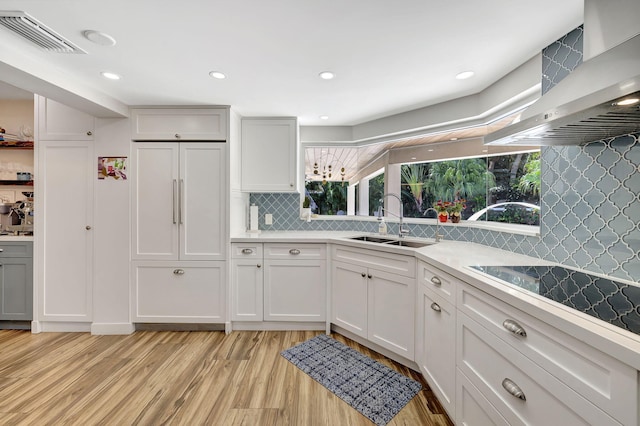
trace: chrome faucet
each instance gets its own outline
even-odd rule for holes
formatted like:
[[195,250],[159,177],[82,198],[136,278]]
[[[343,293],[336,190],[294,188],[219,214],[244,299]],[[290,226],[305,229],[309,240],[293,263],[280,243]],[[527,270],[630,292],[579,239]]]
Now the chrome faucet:
[[424,211],[423,216],[427,214],[428,211],[433,210],[436,214],[436,225],[435,238],[435,242],[440,242],[444,236],[445,235],[439,234],[439,226],[438,211],[434,208],[428,208]]
[[[400,238],[402,238],[406,235],[410,233],[410,231],[404,228],[403,217],[404,215],[403,210],[403,206],[401,198],[397,195],[392,193],[388,193],[383,195],[381,199],[379,200],[381,203],[378,210],[379,212],[378,217],[381,218],[382,216],[382,212],[385,211],[390,214],[394,216],[399,218],[399,229],[398,233]],[[394,197],[399,200],[400,211],[400,215],[396,215],[383,207],[384,199],[390,196]]]

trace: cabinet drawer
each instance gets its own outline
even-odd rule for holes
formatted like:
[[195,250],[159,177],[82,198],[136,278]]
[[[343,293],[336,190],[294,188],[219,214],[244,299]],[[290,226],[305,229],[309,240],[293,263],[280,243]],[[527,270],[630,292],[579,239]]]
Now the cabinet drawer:
[[411,278],[415,278],[415,258],[411,256],[400,255],[381,251],[371,250],[363,250],[355,249],[348,246],[332,245],[332,259],[370,268],[369,267]]
[[230,246],[232,247],[231,254],[232,258],[236,259],[249,258],[253,258],[262,259],[263,255],[263,245],[260,243],[234,243]]
[[478,390],[461,371],[457,368],[456,381],[456,414],[455,416],[456,424],[468,426],[484,426],[488,425],[509,426],[507,422],[493,406]]
[[0,258],[28,257],[32,257],[33,253],[33,242],[4,242],[0,244]]
[[433,291],[450,303],[455,304],[455,287],[456,279],[450,275],[434,267],[423,261],[418,261],[418,273],[419,283],[429,289]]
[[[458,345],[457,364],[460,369],[487,399],[511,425],[529,424],[536,425],[620,425],[616,421],[547,372],[473,320],[460,312],[458,319]],[[523,393],[521,399],[515,395],[519,392]]]
[[[638,390],[638,374],[636,370],[575,338],[481,291],[469,286],[459,286],[459,295],[458,308],[517,350],[525,355],[567,385],[624,424],[637,424]],[[519,335],[515,332],[509,331],[507,327],[514,328],[521,327],[526,335]]]
[[141,262],[133,266],[132,279],[132,288],[133,322],[206,323],[220,323],[225,321],[225,314],[224,271],[224,262],[192,262],[188,264],[178,263],[171,265],[149,262]]
[[272,243],[268,244],[264,244],[264,259],[326,259],[326,244],[316,244],[302,243],[298,244],[294,243]]

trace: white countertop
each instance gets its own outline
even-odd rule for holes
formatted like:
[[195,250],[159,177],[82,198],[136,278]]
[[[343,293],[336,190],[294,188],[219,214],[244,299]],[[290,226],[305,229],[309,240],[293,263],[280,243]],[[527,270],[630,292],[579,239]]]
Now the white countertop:
[[[587,342],[596,348],[640,370],[640,336],[626,330],[614,326],[539,295],[495,279],[469,268],[473,265],[559,265],[541,259],[469,242],[450,241],[446,240],[419,248],[402,247],[352,240],[348,237],[363,235],[379,236],[377,234],[351,231],[346,232],[334,231],[265,231],[257,234],[242,234],[231,238],[232,243],[260,242],[269,243],[287,242],[334,243],[400,254],[412,255],[501,300],[575,337]],[[405,240],[433,243],[433,239],[423,239],[409,237]],[[616,281],[638,286],[638,283],[615,278]],[[589,271],[581,271],[592,275],[603,276]],[[388,235],[389,239],[398,237],[393,235]]]
[[33,241],[33,236],[27,236],[21,235],[15,236],[17,235],[0,235],[0,242],[24,241]]

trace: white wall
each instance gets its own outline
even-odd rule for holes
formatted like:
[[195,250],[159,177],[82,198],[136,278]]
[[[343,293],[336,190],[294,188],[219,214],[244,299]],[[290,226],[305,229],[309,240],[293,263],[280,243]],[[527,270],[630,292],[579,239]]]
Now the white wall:
[[[133,328],[130,322],[129,297],[130,205],[130,180],[97,180],[97,172],[94,184],[94,260],[93,321],[91,332],[97,334],[122,334],[132,332]],[[128,156],[127,168],[130,168],[130,124],[128,119],[97,119],[96,123],[95,140],[95,160],[97,168],[97,156]]]

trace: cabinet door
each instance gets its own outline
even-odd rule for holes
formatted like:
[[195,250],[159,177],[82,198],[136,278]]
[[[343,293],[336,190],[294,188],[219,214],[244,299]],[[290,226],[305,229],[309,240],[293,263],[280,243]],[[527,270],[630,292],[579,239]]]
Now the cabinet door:
[[415,279],[403,277],[398,275],[369,268],[368,276],[369,280],[368,299],[368,340],[384,347],[410,360],[414,361],[414,341],[415,321],[414,317],[415,305]]
[[144,262],[135,262],[132,267],[132,304],[133,308],[132,317],[134,322],[204,323],[223,323],[225,319],[224,262],[177,262],[172,264],[167,262],[148,261]]
[[244,192],[294,192],[298,191],[297,184],[297,122],[295,118],[270,119],[260,119],[246,118],[242,120],[241,135],[241,187]]
[[226,161],[224,144],[216,143],[180,143],[180,160],[179,203],[178,214],[180,225],[180,260],[226,260],[226,186]]
[[50,99],[39,96],[37,97],[38,111],[38,137],[40,141],[56,140],[61,141],[93,140],[93,136],[95,125],[95,117],[67,106]]
[[135,109],[131,110],[132,139],[142,141],[156,141],[160,140],[175,141],[192,141],[196,140],[211,141],[225,141],[227,137],[227,108],[202,108],[196,109],[192,108],[176,109],[149,108],[147,109]]
[[333,261],[331,278],[332,284],[331,295],[332,293],[332,323],[345,329],[363,338],[367,338],[367,302],[368,288],[367,269],[363,267],[337,261]]
[[304,260],[293,261],[279,260],[265,260],[264,281],[264,321],[293,321],[310,322],[326,320],[326,267],[325,261]]
[[93,218],[93,181],[96,177],[96,167],[92,142],[60,142],[46,141],[39,144],[40,169],[39,176],[40,190],[36,198],[37,219],[35,223],[35,234],[39,236],[39,273],[38,277],[42,319],[54,321],[91,321],[93,260],[93,233],[91,229]]
[[132,259],[178,260],[178,250],[179,194],[179,146],[175,143],[136,143],[133,147],[133,166],[131,172],[133,186],[132,191],[132,210],[133,214],[132,223]]
[[457,370],[456,381],[456,412],[455,416],[456,424],[466,426],[489,426],[493,425],[500,426],[509,426],[509,424],[493,406],[467,378],[464,374]]
[[443,406],[452,419],[455,415],[455,381],[456,375],[455,354],[456,311],[454,306],[447,302],[437,294],[423,284],[419,286],[418,297],[416,332],[416,360],[422,373]]
[[32,258],[2,258],[0,261],[0,320],[27,321],[32,320],[33,302]]
[[232,264],[231,276],[232,284],[232,320],[237,321],[263,321],[263,272],[261,259],[233,259]]

